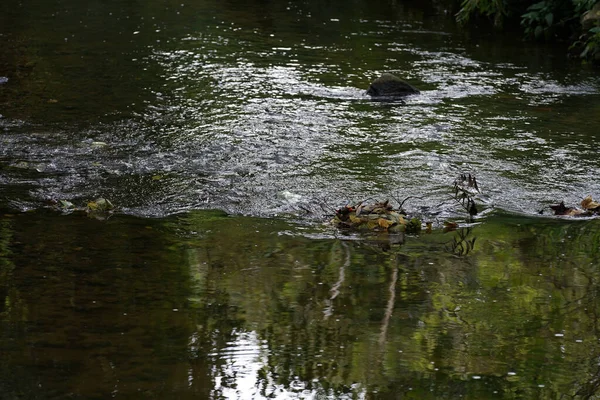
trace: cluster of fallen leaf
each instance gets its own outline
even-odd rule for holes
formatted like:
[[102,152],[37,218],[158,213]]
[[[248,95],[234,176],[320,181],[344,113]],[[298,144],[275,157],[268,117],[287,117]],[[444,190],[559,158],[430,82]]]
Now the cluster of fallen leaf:
[[[355,205],[348,205],[337,210],[332,223],[339,228],[347,228],[380,232],[418,234],[422,228],[421,219],[414,217],[408,217],[406,212],[402,208],[403,201],[400,205],[396,210],[387,200],[368,205],[361,202]],[[461,174],[454,182],[454,198],[465,210],[470,218],[478,213],[474,199],[479,190],[476,178],[470,174]],[[444,230],[448,231],[458,229],[458,223],[447,221],[444,225]],[[431,231],[433,223],[429,222],[425,224],[427,233]]]
[[[337,210],[332,223],[339,228],[348,228],[368,231],[398,233],[403,232],[415,235],[421,231],[421,220],[415,217],[410,218],[402,208],[402,202],[397,210],[387,200],[368,205],[363,202],[353,205],[348,205]],[[479,212],[474,200],[480,191],[475,177],[470,174],[461,174],[454,182],[454,198],[464,209],[468,214],[470,219]],[[600,203],[593,200],[590,195],[581,201],[581,208],[565,206],[564,202],[550,207],[557,216],[583,217],[588,216],[600,216]],[[444,225],[444,231],[456,230],[459,226],[457,222],[446,221]],[[431,223],[426,223],[427,232],[431,231]],[[469,244],[473,246],[474,242]]]
[[99,198],[93,201],[87,202],[85,206],[77,207],[72,202],[65,200],[51,201],[51,208],[64,213],[82,212],[90,217],[102,220],[107,219],[114,211],[114,205],[107,199],[103,198]]
[[334,217],[333,222],[338,228],[350,228],[362,230],[398,233],[402,232],[411,233],[419,233],[421,230],[421,221],[417,218],[408,218],[406,212],[400,208],[396,210],[387,200],[368,205],[361,202],[355,205],[348,205],[337,210]]
[[588,196],[580,202],[582,208],[566,207],[563,201],[555,206],[549,206],[554,211],[554,215],[567,216],[589,216],[600,215],[600,203],[593,200],[591,196]]

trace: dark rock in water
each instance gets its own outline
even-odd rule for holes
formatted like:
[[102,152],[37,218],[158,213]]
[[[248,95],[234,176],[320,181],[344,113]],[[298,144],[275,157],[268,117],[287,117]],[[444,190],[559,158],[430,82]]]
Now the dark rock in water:
[[390,73],[384,73],[372,83],[366,93],[374,97],[400,97],[420,93],[419,90],[400,78]]

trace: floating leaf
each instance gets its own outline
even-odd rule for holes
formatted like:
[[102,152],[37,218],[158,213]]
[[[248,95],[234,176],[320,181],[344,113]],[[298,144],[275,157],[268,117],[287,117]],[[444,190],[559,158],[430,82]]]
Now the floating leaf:
[[31,167],[29,162],[24,161],[21,161],[11,164],[12,167],[17,168],[24,169],[28,169]]
[[75,208],[74,204],[69,201],[65,200],[59,200],[58,205],[60,209],[66,210],[73,209]]
[[377,221],[379,226],[387,230],[388,228],[394,224],[394,222],[384,218],[379,218]]
[[336,211],[333,223],[341,228],[350,228],[362,230],[381,231],[394,233],[398,233],[406,231],[406,227],[412,223],[410,231],[417,234],[421,228],[421,224],[420,220],[416,219],[407,222],[404,217],[405,213],[402,209],[395,209],[386,199],[386,201],[369,204],[360,203],[355,206],[346,206]]
[[367,228],[370,230],[374,230],[378,225],[377,221],[371,220],[367,223]]
[[90,146],[93,148],[103,148],[107,146],[108,146],[106,142],[98,141],[93,141]]
[[458,223],[450,221],[445,221],[444,224],[444,230],[447,231],[452,231],[457,229],[459,225],[458,224]]
[[107,199],[103,198],[97,198],[95,202],[98,209],[98,210],[102,211],[106,211],[114,209],[114,205]]
[[362,222],[366,222],[364,220],[358,217],[354,214],[350,214],[348,217],[351,223],[356,224],[358,225],[364,223]]
[[89,216],[98,219],[103,220],[108,218],[112,213],[114,206],[108,199],[103,198],[99,198],[94,201],[88,202],[85,210]]
[[392,221],[399,224],[406,225],[406,221],[402,215],[396,212],[390,212],[388,215]]
[[592,211],[596,211],[600,210],[600,203],[593,201],[592,197],[589,194],[583,201],[582,199],[581,205],[583,209]]

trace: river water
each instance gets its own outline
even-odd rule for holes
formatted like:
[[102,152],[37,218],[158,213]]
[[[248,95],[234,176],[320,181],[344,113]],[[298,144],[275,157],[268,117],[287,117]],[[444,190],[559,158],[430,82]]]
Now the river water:
[[[437,3],[362,2],[202,1],[91,2],[23,0],[0,4],[0,298],[1,391],[5,398],[400,398],[593,398],[599,378],[598,221],[558,219],[549,216],[549,204],[577,205],[586,195],[599,196],[597,153],[600,79],[595,70],[565,58],[566,49],[522,42],[516,36],[456,30],[449,11]],[[334,209],[351,201],[409,198],[403,207],[434,225],[434,232],[397,238],[347,235],[326,224]],[[384,71],[394,71],[422,91],[402,102],[375,102],[364,93],[370,82]],[[476,175],[482,193],[476,199],[482,215],[470,223],[453,197],[453,180],[464,172]],[[112,217],[100,220],[53,209],[62,199],[81,207],[100,196],[116,205]],[[459,221],[459,229],[447,233],[441,228],[447,220]]]

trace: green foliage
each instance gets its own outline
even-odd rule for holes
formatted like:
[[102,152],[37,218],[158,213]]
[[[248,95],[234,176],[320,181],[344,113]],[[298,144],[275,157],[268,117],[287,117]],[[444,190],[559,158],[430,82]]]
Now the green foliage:
[[597,1],[598,0],[572,0],[573,4],[574,5],[576,14],[579,16],[588,11],[594,6]]
[[600,27],[595,27],[588,30],[591,35],[586,41],[585,48],[581,54],[581,58],[589,58],[596,59],[600,53]]
[[597,26],[582,32],[581,18],[586,12],[590,11],[598,0],[549,0],[520,2],[507,0],[463,0],[459,11],[456,16],[457,22],[462,25],[468,23],[472,17],[480,16],[493,20],[495,26],[500,27],[505,20],[520,16],[520,24],[526,37],[530,39],[543,40],[571,40],[575,37],[579,38],[571,44],[571,50],[576,50],[580,58],[595,60],[600,59],[600,33]]
[[599,61],[600,57],[600,27],[597,26],[590,29],[585,33],[581,35],[579,39],[570,46],[570,50],[574,51],[579,52],[579,57],[585,60]]
[[527,12],[521,16],[521,24],[524,28],[526,36],[538,39],[545,37],[549,37],[553,29],[555,21],[556,3],[552,1],[540,1],[528,7]]
[[461,4],[461,8],[457,14],[457,22],[462,25],[468,23],[471,17],[475,15],[480,15],[494,20],[494,24],[501,27],[503,19],[507,16],[507,6],[504,0],[464,0]]

